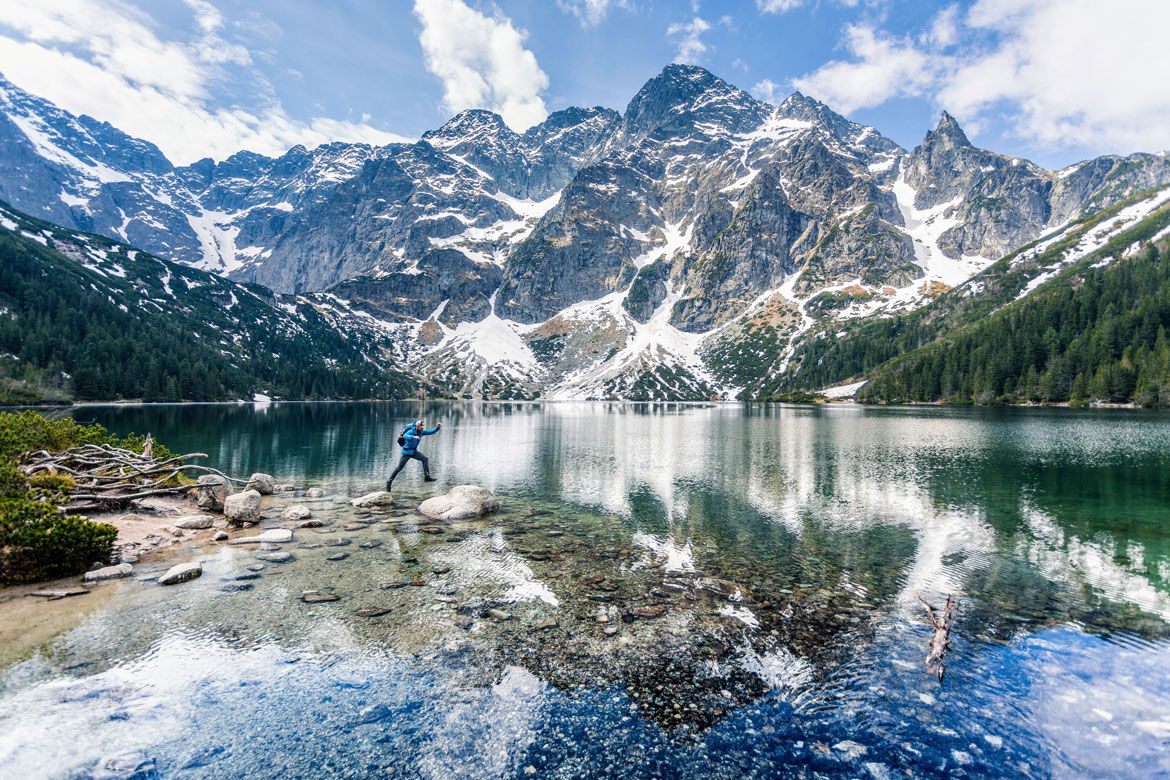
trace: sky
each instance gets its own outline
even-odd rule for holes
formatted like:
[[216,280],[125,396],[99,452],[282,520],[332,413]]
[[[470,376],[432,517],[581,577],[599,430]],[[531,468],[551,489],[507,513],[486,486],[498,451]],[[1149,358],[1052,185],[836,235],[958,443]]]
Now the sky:
[[959,0],[942,3],[894,0],[369,0],[5,0],[0,6],[0,73],[21,88],[156,143],[177,165],[209,156],[220,160],[242,149],[277,156],[296,143],[312,146],[333,140],[385,143],[415,139],[467,107],[494,109],[518,132],[564,107],[601,105],[622,111],[641,86],[671,61],[701,65],[760,99],[778,102],[797,89],[852,119],[870,125],[908,149],[919,143],[944,108],[957,118],[975,144],[1055,169],[1098,154],[1170,149],[1170,58],[1164,55],[1170,0]]

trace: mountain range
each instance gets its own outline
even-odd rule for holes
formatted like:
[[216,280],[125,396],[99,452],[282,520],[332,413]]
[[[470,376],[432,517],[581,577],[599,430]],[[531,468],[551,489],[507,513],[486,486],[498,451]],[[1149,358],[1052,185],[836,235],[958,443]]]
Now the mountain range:
[[[645,84],[622,113],[603,108],[566,108],[519,135],[488,110],[466,110],[413,144],[297,146],[275,159],[248,152],[177,167],[153,145],[88,116],[76,117],[0,78],[0,198],[25,215],[77,233],[97,234],[165,261],[224,276],[260,294],[270,307],[311,311],[344,339],[364,339],[366,363],[407,371],[425,391],[454,397],[677,399],[766,397],[788,389],[857,378],[874,366],[843,362],[831,376],[810,362],[821,342],[847,339],[865,321],[891,322],[959,298],[983,299],[997,262],[1029,245],[1113,227],[1100,243],[1163,211],[1170,161],[1165,153],[1099,157],[1056,171],[975,147],[948,113],[912,151],[796,92],[778,105],[762,102],[697,66],[671,65]],[[1076,252],[1057,260],[1039,250],[1012,265],[1012,282],[1026,296],[1054,277]]]

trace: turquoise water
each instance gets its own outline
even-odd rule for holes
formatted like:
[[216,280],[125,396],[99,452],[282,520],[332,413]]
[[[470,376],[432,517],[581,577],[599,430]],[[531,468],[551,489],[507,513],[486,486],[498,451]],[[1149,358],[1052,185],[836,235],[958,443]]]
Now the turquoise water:
[[[132,580],[58,602],[0,602],[0,621],[30,620],[29,632],[5,652],[0,677],[0,776],[82,778],[116,758],[162,777],[610,777],[634,778],[845,777],[1161,777],[1170,770],[1170,415],[1132,411],[633,404],[428,404],[88,407],[73,414],[121,433],[148,431],[176,451],[199,451],[230,474],[268,471],[297,490],[266,499],[264,527],[293,527],[290,562],[258,565],[255,549],[206,543],[142,559]],[[396,508],[356,512],[347,499],[378,488],[398,458],[392,441],[403,424],[419,416],[445,425],[423,444],[439,482],[425,485],[414,462],[396,484]],[[419,500],[463,482],[484,485],[501,497],[502,511],[481,522],[435,525],[412,512]],[[930,629],[916,591],[938,606],[954,594],[960,605],[942,682],[923,669]],[[203,577],[173,588],[160,588],[152,578],[178,560],[202,559]],[[303,502],[326,527],[306,530],[278,520],[281,507]],[[305,592],[337,595],[336,602],[304,603]]]

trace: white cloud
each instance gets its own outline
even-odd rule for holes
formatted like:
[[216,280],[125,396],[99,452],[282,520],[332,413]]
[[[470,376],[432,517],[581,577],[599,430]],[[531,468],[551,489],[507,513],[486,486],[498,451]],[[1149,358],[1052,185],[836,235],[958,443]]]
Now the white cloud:
[[[36,0],[32,2],[7,2],[0,10],[0,27],[10,32],[0,35],[0,69],[9,80],[73,113],[86,114],[108,122],[129,134],[155,142],[173,162],[184,164],[206,156],[222,159],[242,149],[277,156],[297,143],[313,146],[336,139],[382,143],[406,139],[370,126],[364,118],[361,123],[320,117],[301,120],[290,118],[274,100],[253,110],[217,105],[214,89],[231,75],[223,69],[248,67],[252,60],[246,48],[219,37],[225,21],[217,9],[205,0],[187,0],[199,34],[189,41],[163,40],[156,34],[151,19],[137,9],[111,0]],[[248,69],[247,74],[259,80],[259,73]]]
[[847,113],[897,97],[924,96],[976,127],[994,115],[1009,115],[1011,130],[1020,137],[1048,145],[1093,152],[1165,149],[1170,142],[1170,60],[1163,55],[1166,30],[1170,29],[1170,4],[1162,0],[1127,0],[1109,4],[1092,0],[979,0],[963,15],[952,5],[939,12],[915,38],[895,37],[868,25],[847,26],[844,40],[851,59],[832,61],[792,82],[795,86]]
[[497,11],[493,18],[471,8],[460,0],[415,0],[413,11],[423,25],[419,36],[428,69],[444,83],[444,106],[454,112],[469,108],[485,108],[498,112],[513,130],[521,131],[545,119],[548,113],[541,94],[548,87],[548,77],[540,68],[533,53],[523,47],[527,32],[515,29],[510,20]]
[[698,64],[702,57],[710,48],[702,42],[701,35],[710,29],[710,24],[702,18],[695,16],[690,23],[674,23],[669,26],[667,32],[668,37],[679,36],[677,53],[674,62],[679,63]]
[[577,17],[583,28],[596,27],[608,14],[610,7],[618,7],[629,10],[631,6],[628,0],[557,0],[557,4],[561,9],[570,13]]
[[[807,4],[810,0],[756,0],[757,8],[764,13],[773,13],[778,14],[785,13]],[[836,0],[838,4],[848,7],[855,7],[859,4],[860,0]],[[881,0],[870,0],[871,4],[875,4]]]
[[854,59],[848,61],[832,60],[810,74],[794,79],[793,84],[797,89],[820,99],[839,111],[846,113],[878,105],[893,97],[921,96],[936,83],[936,65],[929,55],[921,50],[911,40],[894,38],[867,24],[853,24],[846,28],[846,47]]
[[766,13],[784,13],[794,9],[804,4],[805,0],[756,0],[756,4],[759,10]]
[[774,104],[779,104],[786,96],[783,92],[783,87],[769,79],[763,79],[755,84],[751,89],[750,93],[759,100]]

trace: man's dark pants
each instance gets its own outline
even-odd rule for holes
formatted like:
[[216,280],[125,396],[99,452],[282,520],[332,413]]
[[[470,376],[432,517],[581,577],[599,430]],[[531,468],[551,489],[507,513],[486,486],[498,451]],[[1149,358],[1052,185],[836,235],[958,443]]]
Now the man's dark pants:
[[429,461],[427,457],[416,450],[414,453],[402,453],[397,467],[389,478],[389,481],[393,481],[409,460],[414,459],[419,460],[422,464],[424,472],[424,477],[430,477],[429,466]]

